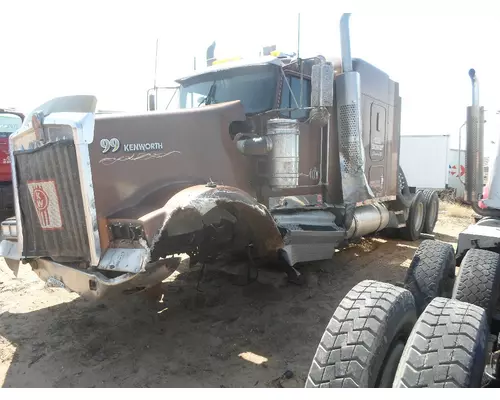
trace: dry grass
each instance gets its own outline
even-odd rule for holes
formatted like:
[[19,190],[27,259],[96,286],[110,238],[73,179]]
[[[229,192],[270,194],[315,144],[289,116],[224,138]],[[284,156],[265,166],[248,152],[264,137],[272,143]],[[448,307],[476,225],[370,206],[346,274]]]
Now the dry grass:
[[474,214],[473,210],[468,206],[456,203],[444,202],[440,202],[440,208],[446,216],[451,217],[463,219],[467,219],[471,218]]

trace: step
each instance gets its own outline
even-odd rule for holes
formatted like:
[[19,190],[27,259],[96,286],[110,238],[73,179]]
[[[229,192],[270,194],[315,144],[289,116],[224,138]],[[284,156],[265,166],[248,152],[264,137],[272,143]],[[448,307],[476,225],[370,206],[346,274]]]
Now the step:
[[338,230],[305,230],[301,229],[288,231],[284,239],[285,245],[283,249],[285,253],[285,258],[289,265],[293,266],[298,263],[331,259],[335,251],[336,247],[346,239],[346,231]]

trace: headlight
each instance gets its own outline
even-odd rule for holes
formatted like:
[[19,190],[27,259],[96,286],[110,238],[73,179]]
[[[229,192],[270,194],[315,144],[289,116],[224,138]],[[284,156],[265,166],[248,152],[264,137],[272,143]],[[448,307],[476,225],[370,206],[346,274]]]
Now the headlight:
[[15,224],[10,226],[10,232],[12,237],[17,237],[17,224]]
[[13,219],[2,222],[1,226],[2,230],[2,236],[5,238],[17,238],[17,225],[15,219]]
[[2,236],[5,237],[10,237],[10,227],[7,225],[2,225]]

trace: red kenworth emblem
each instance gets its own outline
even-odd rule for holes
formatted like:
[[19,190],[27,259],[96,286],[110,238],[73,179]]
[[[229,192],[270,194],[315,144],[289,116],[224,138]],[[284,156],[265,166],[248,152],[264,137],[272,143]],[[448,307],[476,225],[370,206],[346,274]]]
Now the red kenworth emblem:
[[39,220],[40,225],[43,230],[55,230],[62,229],[63,225],[60,203],[56,184],[54,180],[42,180],[38,181],[27,181],[29,191]]
[[39,185],[34,188],[33,192],[33,196],[35,204],[35,206],[40,217],[40,222],[42,226],[50,226],[50,216],[48,212],[49,199],[47,194],[41,185]]

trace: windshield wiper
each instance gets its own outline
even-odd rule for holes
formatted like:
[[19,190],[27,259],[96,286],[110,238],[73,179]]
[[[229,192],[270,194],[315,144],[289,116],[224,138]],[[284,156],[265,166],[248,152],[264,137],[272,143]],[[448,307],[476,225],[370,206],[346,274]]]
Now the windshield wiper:
[[208,105],[213,104],[215,104],[216,85],[216,81],[214,80],[213,84],[211,86],[207,95],[198,105],[199,108],[202,104]]

